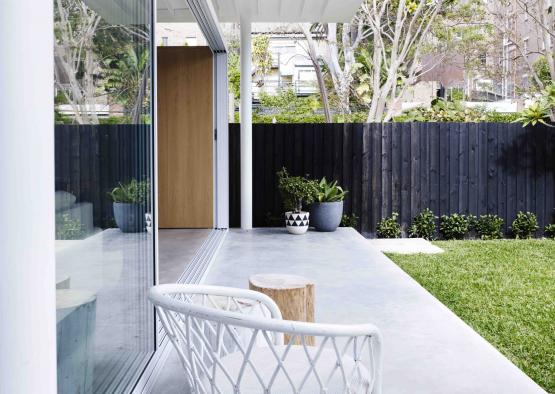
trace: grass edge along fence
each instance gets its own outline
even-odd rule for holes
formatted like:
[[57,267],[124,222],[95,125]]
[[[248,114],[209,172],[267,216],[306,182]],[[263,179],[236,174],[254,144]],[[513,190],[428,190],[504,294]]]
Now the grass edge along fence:
[[[545,225],[553,222],[555,191],[555,131],[545,126],[524,127],[515,123],[435,123],[431,122],[393,123],[298,124],[253,124],[253,224],[260,227],[274,225],[283,212],[281,199],[277,190],[276,171],[285,166],[292,175],[306,175],[316,179],[323,178],[337,180],[344,189],[349,190],[345,203],[345,214],[359,216],[359,230],[366,235],[375,236],[377,222],[397,211],[403,231],[407,231],[414,217],[428,207],[438,216],[456,213],[476,215],[495,214],[502,218],[506,224],[512,223],[519,211],[528,211],[537,214],[540,235]],[[230,225],[237,228],[240,224],[240,124],[230,124],[229,146],[230,156]]]

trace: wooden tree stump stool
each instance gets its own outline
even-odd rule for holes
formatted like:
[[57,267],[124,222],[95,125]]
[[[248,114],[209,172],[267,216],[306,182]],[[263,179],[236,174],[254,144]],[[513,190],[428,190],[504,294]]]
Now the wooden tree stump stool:
[[[303,277],[295,275],[279,274],[259,274],[250,276],[249,281],[249,288],[267,295],[275,301],[282,313],[283,319],[288,320],[310,322],[314,322],[314,295],[315,291],[313,282]],[[305,337],[305,343],[308,345],[315,345],[314,337]],[[287,345],[290,339],[289,335],[285,335],[284,340]],[[294,344],[301,344],[300,338],[297,337]]]

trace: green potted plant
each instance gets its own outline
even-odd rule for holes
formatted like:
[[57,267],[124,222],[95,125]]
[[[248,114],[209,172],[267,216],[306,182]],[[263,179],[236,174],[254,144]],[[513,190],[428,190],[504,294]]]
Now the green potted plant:
[[311,222],[317,231],[330,232],[335,231],[340,224],[343,213],[343,202],[347,192],[337,185],[337,181],[327,182],[325,177],[319,181],[317,188],[316,198],[311,207]]
[[146,226],[145,217],[150,190],[150,185],[148,181],[139,181],[132,179],[126,183],[120,183],[108,193],[113,202],[114,217],[117,225],[121,231],[126,233],[143,232]]
[[285,215],[285,222],[288,232],[292,234],[304,234],[307,230],[309,226],[309,212],[303,211],[303,204],[310,204],[314,199],[318,191],[317,186],[317,182],[312,180],[307,180],[306,178],[297,176],[290,176],[284,167],[282,170],[277,172],[278,180],[278,187],[282,195],[284,206],[286,210]]

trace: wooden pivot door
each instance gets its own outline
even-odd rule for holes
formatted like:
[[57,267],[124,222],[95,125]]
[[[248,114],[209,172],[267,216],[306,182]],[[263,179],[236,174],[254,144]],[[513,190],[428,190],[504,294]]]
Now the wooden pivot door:
[[213,174],[213,56],[208,47],[187,47],[159,47],[157,54],[157,108],[158,130],[158,192],[159,228],[213,228],[213,201],[214,197]]

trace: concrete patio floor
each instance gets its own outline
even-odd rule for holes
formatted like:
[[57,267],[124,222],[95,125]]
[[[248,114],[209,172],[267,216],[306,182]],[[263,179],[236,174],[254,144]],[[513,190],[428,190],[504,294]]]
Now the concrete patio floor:
[[[258,229],[249,231],[231,230],[228,235],[207,275],[204,283],[248,288],[248,277],[253,274],[269,272],[298,274],[312,279],[316,285],[316,321],[330,323],[373,323],[381,329],[384,340],[383,393],[390,393],[467,393],[502,394],[544,393],[539,386],[409,276],[353,229],[342,228],[333,233],[310,232],[302,236],[289,235],[282,229]],[[170,357],[156,385],[155,393],[187,393],[184,372],[175,358]]]

